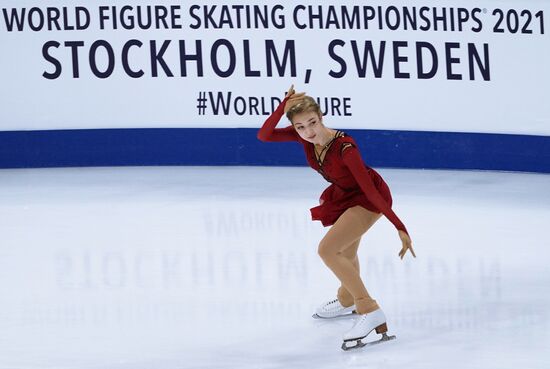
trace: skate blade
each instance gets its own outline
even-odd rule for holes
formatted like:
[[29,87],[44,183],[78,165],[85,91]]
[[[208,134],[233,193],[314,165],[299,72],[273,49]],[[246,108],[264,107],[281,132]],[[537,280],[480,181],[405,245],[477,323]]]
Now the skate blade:
[[312,315],[312,318],[320,320],[331,320],[346,319],[357,316],[357,313],[353,312],[352,313],[348,313],[346,314],[340,315],[333,317],[322,317],[317,314],[316,313]]
[[[381,338],[378,340],[373,341],[369,342],[364,342],[361,340],[367,338],[365,337],[361,339],[355,340],[344,341],[341,348],[345,351],[357,349],[362,348],[367,346],[371,346],[386,342],[392,340],[396,339],[396,336],[394,335],[389,336],[385,333],[383,333]],[[350,346],[346,345],[349,343],[355,343],[355,345]]]

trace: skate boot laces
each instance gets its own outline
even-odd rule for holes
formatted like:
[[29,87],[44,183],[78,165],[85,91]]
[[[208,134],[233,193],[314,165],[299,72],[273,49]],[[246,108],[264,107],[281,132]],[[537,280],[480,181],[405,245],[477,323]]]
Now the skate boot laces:
[[332,318],[339,317],[345,315],[349,315],[355,310],[355,304],[349,307],[345,307],[340,303],[338,299],[334,299],[326,302],[319,307],[313,317],[326,318]]
[[322,309],[326,311],[337,310],[342,309],[343,307],[339,302],[339,301],[337,298],[326,303],[322,306]]

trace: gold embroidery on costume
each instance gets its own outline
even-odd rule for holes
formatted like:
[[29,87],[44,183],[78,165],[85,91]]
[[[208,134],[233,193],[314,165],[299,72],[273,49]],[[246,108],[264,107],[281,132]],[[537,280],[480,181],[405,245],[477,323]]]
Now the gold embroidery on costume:
[[342,155],[345,150],[351,147],[353,147],[355,146],[351,143],[344,143],[341,148],[340,154]]

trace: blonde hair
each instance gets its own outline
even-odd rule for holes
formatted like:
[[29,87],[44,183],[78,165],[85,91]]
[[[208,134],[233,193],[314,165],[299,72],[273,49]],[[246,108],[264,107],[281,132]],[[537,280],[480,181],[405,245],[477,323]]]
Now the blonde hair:
[[304,96],[301,102],[293,106],[287,111],[286,116],[291,123],[294,116],[301,113],[308,112],[313,112],[317,113],[322,118],[322,113],[319,104],[312,97],[308,96]]

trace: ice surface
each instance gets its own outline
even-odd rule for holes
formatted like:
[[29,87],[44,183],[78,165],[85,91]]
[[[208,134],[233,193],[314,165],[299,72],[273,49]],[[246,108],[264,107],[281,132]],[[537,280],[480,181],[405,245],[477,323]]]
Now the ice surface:
[[409,229],[418,258],[401,261],[397,255],[401,245],[395,229],[384,217],[364,236],[360,249],[362,273],[368,289],[387,313],[389,333],[398,336],[395,341],[347,353],[340,349],[342,335],[354,320],[321,321],[310,318],[317,304],[334,297],[338,282],[317,255],[317,244],[327,229],[310,220],[309,208],[315,206],[326,182],[310,168],[225,167],[168,167],[160,168],[117,168],[0,170],[0,368],[14,369],[147,368],[266,368],[425,368],[548,368],[550,361],[549,311],[550,307],[550,175],[451,171],[379,170],[393,191],[394,209]]

